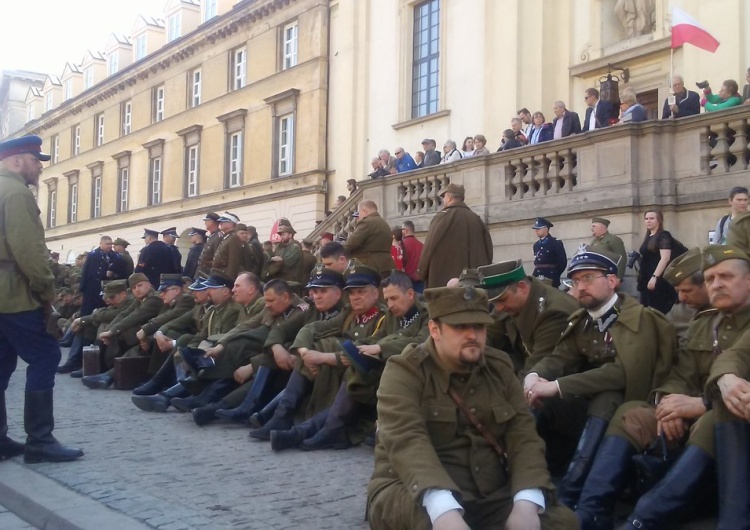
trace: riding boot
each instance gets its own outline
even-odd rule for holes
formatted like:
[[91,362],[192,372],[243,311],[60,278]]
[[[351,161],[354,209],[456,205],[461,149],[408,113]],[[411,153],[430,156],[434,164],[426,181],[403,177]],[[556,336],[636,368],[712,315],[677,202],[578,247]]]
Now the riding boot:
[[294,370],[284,390],[283,395],[271,419],[260,428],[250,431],[249,436],[252,438],[265,441],[270,440],[271,431],[275,430],[280,431],[286,431],[292,427],[294,415],[304,399],[309,393],[314,383],[297,370]]
[[174,385],[175,383],[175,373],[173,360],[170,355],[150,380],[132,390],[132,394],[138,396],[150,396],[156,394],[161,391]]
[[160,393],[149,396],[143,396],[135,395],[131,396],[132,402],[141,410],[149,412],[164,412],[168,409],[173,398],[186,397],[190,394],[181,383],[177,384]]
[[274,451],[279,451],[290,448],[299,447],[304,440],[312,436],[322,428],[325,423],[329,408],[311,418],[288,430],[273,430],[270,434],[271,446]]
[[347,391],[346,384],[342,384],[339,389],[333,404],[329,410],[324,426],[311,437],[304,440],[300,447],[303,450],[315,450],[332,448],[337,449],[346,449],[352,445],[346,432],[346,427],[356,420],[359,409],[359,403],[353,400]]
[[78,334],[74,336],[66,361],[63,365],[57,367],[56,372],[63,374],[70,373],[81,368],[82,366],[84,339],[82,335]]
[[286,390],[282,390],[262,409],[258,412],[253,414],[248,420],[248,423],[251,428],[256,429],[261,427],[271,419],[279,404]]
[[614,523],[613,514],[617,496],[625,484],[632,461],[632,457],[636,454],[635,448],[625,439],[617,436],[605,436],[595,457],[576,507],[576,514],[581,524],[581,530],[612,530]]
[[236,382],[232,379],[220,379],[213,382],[207,387],[197,396],[184,397],[179,397],[171,399],[171,405],[181,412],[190,412],[194,409],[219,401],[237,387]]
[[633,511],[627,518],[627,522],[621,529],[660,530],[671,517],[679,513],[689,506],[695,495],[705,487],[706,475],[715,467],[715,461],[708,453],[694,445],[689,445],[659,482],[639,499]]
[[53,400],[53,389],[39,391],[27,391],[25,395],[24,424],[27,435],[24,457],[25,463],[54,462],[66,462],[80,458],[84,454],[81,449],[65,447],[56,440],[52,434],[54,427]]
[[272,375],[272,369],[262,365],[255,374],[248,393],[242,403],[238,407],[231,409],[221,409],[216,411],[216,415],[220,418],[238,422],[242,422],[247,421],[250,416],[259,410],[262,406],[261,401]]
[[69,326],[65,332],[58,342],[60,347],[71,347],[73,343],[75,337],[75,333],[73,331],[71,326]]
[[218,409],[221,409],[227,406],[226,402],[222,400],[192,409],[192,415],[195,422],[198,426],[204,426],[218,419],[215,413]]
[[714,428],[714,436],[716,451],[719,492],[719,516],[717,530],[750,530],[750,503],[747,498],[750,487],[750,426],[747,422],[731,421],[716,424]]
[[16,442],[7,436],[8,431],[6,405],[5,402],[5,393],[3,390],[0,394],[0,461],[3,460],[24,454],[25,446],[23,443]]
[[561,482],[558,494],[559,502],[574,510],[593,461],[596,452],[609,424],[607,420],[597,417],[589,416],[572,460]]

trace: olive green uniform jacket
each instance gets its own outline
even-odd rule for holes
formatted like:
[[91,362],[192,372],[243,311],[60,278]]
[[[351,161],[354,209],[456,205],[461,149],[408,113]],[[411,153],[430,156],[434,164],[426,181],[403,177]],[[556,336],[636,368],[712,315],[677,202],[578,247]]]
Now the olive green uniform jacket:
[[195,299],[190,293],[184,293],[175,299],[169,306],[165,306],[161,312],[155,317],[151,319],[145,324],[142,325],[141,328],[147,336],[151,336],[163,325],[192,311],[195,306]]
[[133,303],[135,299],[129,293],[127,297],[119,306],[107,306],[95,309],[91,314],[81,317],[81,327],[84,337],[92,341],[96,339],[99,333],[103,332],[119,314],[128,309]]
[[[537,434],[534,420],[524,399],[522,389],[507,354],[491,348],[485,348],[479,360],[468,372],[451,374],[438,362],[434,343],[431,338],[422,344],[411,346],[401,354],[390,358],[386,365],[378,392],[378,443],[375,449],[375,466],[368,488],[370,511],[383,498],[389,497],[388,489],[409,496],[420,506],[426,489],[449,489],[461,503],[487,499],[509,500],[520,490],[538,488],[549,494],[553,489],[545,460],[543,443]],[[449,387],[454,389],[506,452],[508,464],[507,470],[491,445],[463,416],[448,392]]]
[[40,217],[40,211],[32,193],[21,175],[5,170],[0,170],[0,313],[17,313],[34,310],[47,304],[51,304],[56,299],[55,280],[48,262],[48,251],[44,241],[44,230]]
[[[129,331],[133,331],[132,335],[135,336],[135,332],[144,324],[159,314],[165,307],[164,303],[155,291],[151,290],[145,298],[141,300],[135,298],[128,308],[118,314],[112,321],[107,329],[116,337],[120,336]],[[131,346],[135,344],[128,344]]]
[[290,282],[298,282],[300,279],[303,262],[302,250],[296,241],[292,240],[287,244],[279,243],[272,257],[281,257],[283,261],[268,261],[265,273],[265,280],[280,279]]
[[593,238],[590,244],[593,247],[600,247],[605,250],[609,251],[620,256],[620,260],[618,263],[618,272],[617,276],[620,280],[624,277],[627,261],[627,252],[623,240],[619,237],[608,232],[598,238]]
[[358,220],[354,231],[343,244],[347,257],[357,260],[363,264],[381,273],[389,272],[396,267],[390,252],[393,237],[389,224],[376,212]]
[[220,338],[236,326],[239,317],[243,310],[242,306],[230,299],[221,304],[211,306],[206,312],[201,329],[198,332],[188,346],[194,348],[198,347],[202,341],[206,340],[213,343],[217,343]]
[[185,346],[192,341],[194,337],[202,327],[206,313],[211,306],[210,302],[203,304],[195,305],[193,310],[161,326],[157,331],[161,331],[165,335],[172,339],[176,340],[178,346]]
[[233,230],[224,234],[217,248],[213,261],[212,269],[219,271],[234,280],[243,268],[243,244],[236,232]]
[[523,355],[524,359],[519,375],[521,379],[540,361],[547,355],[552,353],[561,335],[568,328],[568,318],[581,307],[574,298],[534,277],[527,277],[531,284],[528,300],[517,316],[510,316],[512,324],[517,330],[516,338],[513,349]]
[[121,258],[126,264],[122,270],[129,271],[131,275],[134,270],[135,265],[132,257],[126,249],[123,253],[119,254]]
[[209,276],[213,263],[215,254],[221,240],[221,232],[218,230],[211,234],[208,238],[199,257],[198,273],[202,273],[206,276]]
[[[676,347],[676,335],[673,327],[660,312],[642,306],[630,296],[620,293],[615,307],[619,307],[619,318],[609,329],[611,340],[606,340],[605,334],[601,333],[585,309],[580,309],[573,314],[554,351],[535,365],[531,371],[550,381],[556,380],[563,398],[570,396],[592,397],[603,392],[614,391],[622,392],[624,401],[646,401],[652,389],[664,382],[672,368]],[[613,411],[590,411],[596,416],[609,417]]]
[[729,227],[727,238],[727,245],[737,247],[746,253],[750,254],[750,211],[746,212],[743,212],[734,217]]
[[716,357],[712,364],[706,387],[707,394],[714,400],[721,400],[721,395],[717,385],[718,379],[722,376],[730,373],[745,379],[750,379],[750,304],[739,310],[733,315],[725,315],[717,328],[717,336],[721,352]]

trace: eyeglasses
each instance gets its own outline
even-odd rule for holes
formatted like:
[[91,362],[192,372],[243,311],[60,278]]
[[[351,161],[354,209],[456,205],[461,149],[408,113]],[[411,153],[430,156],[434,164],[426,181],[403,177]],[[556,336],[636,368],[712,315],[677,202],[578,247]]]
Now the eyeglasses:
[[596,279],[601,278],[607,276],[606,274],[598,275],[587,274],[578,278],[573,279],[569,280],[574,287],[578,287],[581,285],[588,286],[592,284]]

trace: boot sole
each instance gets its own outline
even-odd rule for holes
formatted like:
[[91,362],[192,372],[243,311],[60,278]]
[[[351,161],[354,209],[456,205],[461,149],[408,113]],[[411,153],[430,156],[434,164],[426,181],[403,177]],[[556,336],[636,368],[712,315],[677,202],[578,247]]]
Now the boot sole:
[[83,385],[90,389],[100,389],[102,390],[109,389],[112,383],[107,384],[107,383],[100,381],[90,381],[82,380]]
[[135,406],[141,410],[148,412],[166,412],[169,406],[161,403],[156,403],[142,399],[137,399],[144,396],[131,396],[131,400]]

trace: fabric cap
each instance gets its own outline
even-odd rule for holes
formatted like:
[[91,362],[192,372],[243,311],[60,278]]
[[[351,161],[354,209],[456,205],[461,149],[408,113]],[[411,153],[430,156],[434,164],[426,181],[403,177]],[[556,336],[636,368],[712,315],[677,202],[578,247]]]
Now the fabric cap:
[[430,319],[440,321],[451,325],[472,324],[493,324],[493,319],[489,314],[488,299],[485,291],[474,287],[443,287],[427,289],[423,292],[427,305]]
[[318,264],[311,273],[309,281],[306,286],[306,288],[324,287],[329,287],[334,286],[343,289],[345,282],[344,275],[332,269],[323,267],[323,264]]
[[461,199],[465,198],[465,190],[464,186],[452,183],[450,183],[447,187],[440,192],[439,196],[443,198],[446,193],[450,193],[453,195],[461,198]]
[[208,289],[208,287],[204,285],[204,280],[200,278],[197,278],[188,288],[193,291],[202,291]]
[[248,231],[248,228],[246,224],[242,223],[238,223],[235,227],[235,230],[238,231]]
[[607,227],[609,227],[610,223],[610,220],[600,217],[596,217],[592,218],[592,223],[598,223],[603,225]]
[[0,142],[0,160],[19,154],[32,153],[39,161],[49,161],[52,156],[41,152],[42,139],[38,136],[34,135],[29,135],[14,139]]
[[673,286],[677,286],[684,280],[690,277],[695,273],[701,270],[701,251],[699,247],[695,247],[673,260],[666,269],[663,274],[663,278]]
[[357,182],[357,180],[355,179],[348,179],[347,182],[347,184],[356,184]]
[[158,237],[159,233],[158,231],[150,229],[144,229],[144,236],[142,236],[142,239],[144,239],[149,236]]
[[51,258],[58,258],[60,257],[60,253],[58,252],[51,252],[50,255]]
[[138,272],[131,275],[128,279],[129,287],[131,288],[135,287],[139,283],[144,282],[149,282],[148,278],[143,272]]
[[488,299],[493,301],[502,296],[507,289],[512,285],[517,283],[525,278],[526,274],[523,267],[521,259],[517,259],[484,266],[478,268],[479,278],[481,282],[479,286],[487,291]]
[[426,138],[424,139],[423,139],[421,143],[422,145],[429,144],[436,144],[435,140],[434,139]]
[[711,245],[703,248],[702,255],[701,266],[703,271],[714,266],[719,263],[731,259],[741,259],[750,262],[750,257],[743,251],[736,247],[725,245]]
[[377,271],[353,259],[349,261],[348,267],[344,274],[346,281],[344,289],[348,289],[354,287],[362,287],[370,285],[378,287],[381,281],[381,276]]
[[570,278],[574,272],[582,270],[598,270],[603,271],[608,274],[618,274],[618,263],[622,258],[617,254],[586,245],[581,245],[576,253],[572,258],[568,270],[567,276]]
[[555,225],[543,217],[539,217],[535,219],[535,223],[532,228],[532,229],[551,228]]
[[107,298],[126,291],[128,286],[126,280],[114,280],[107,283],[103,288],[103,296]]
[[176,227],[171,227],[167,229],[166,229],[159,233],[162,235],[167,235],[171,236],[175,238],[179,238],[180,237],[176,230]]
[[458,279],[458,287],[465,287],[469,286],[474,287],[478,287],[480,283],[479,275],[477,269],[470,268],[466,268],[462,270],[462,271]]
[[160,274],[160,284],[157,290],[162,291],[172,286],[182,286],[183,282],[181,274]]
[[234,280],[227,276],[218,272],[213,272],[205,282],[203,282],[204,286],[209,289],[216,288],[226,287],[227,288],[232,289],[234,285]]
[[128,241],[118,237],[114,240],[113,245],[119,245],[124,247],[128,247],[130,244]]
[[85,259],[88,255],[88,253],[84,252],[83,252],[79,254],[76,259]]
[[191,236],[196,235],[200,235],[204,237],[206,236],[207,230],[193,227],[192,226],[191,230],[188,235]]
[[220,218],[219,214],[218,214],[214,212],[208,212],[204,218],[201,220],[206,221],[210,220],[212,221],[216,221],[218,222]]
[[239,223],[239,217],[229,212],[224,212],[224,214],[223,214],[219,217],[218,222],[231,222],[235,224]]
[[285,224],[282,225],[281,222],[278,227],[277,232],[278,234],[287,233],[296,234],[296,232],[291,225]]

